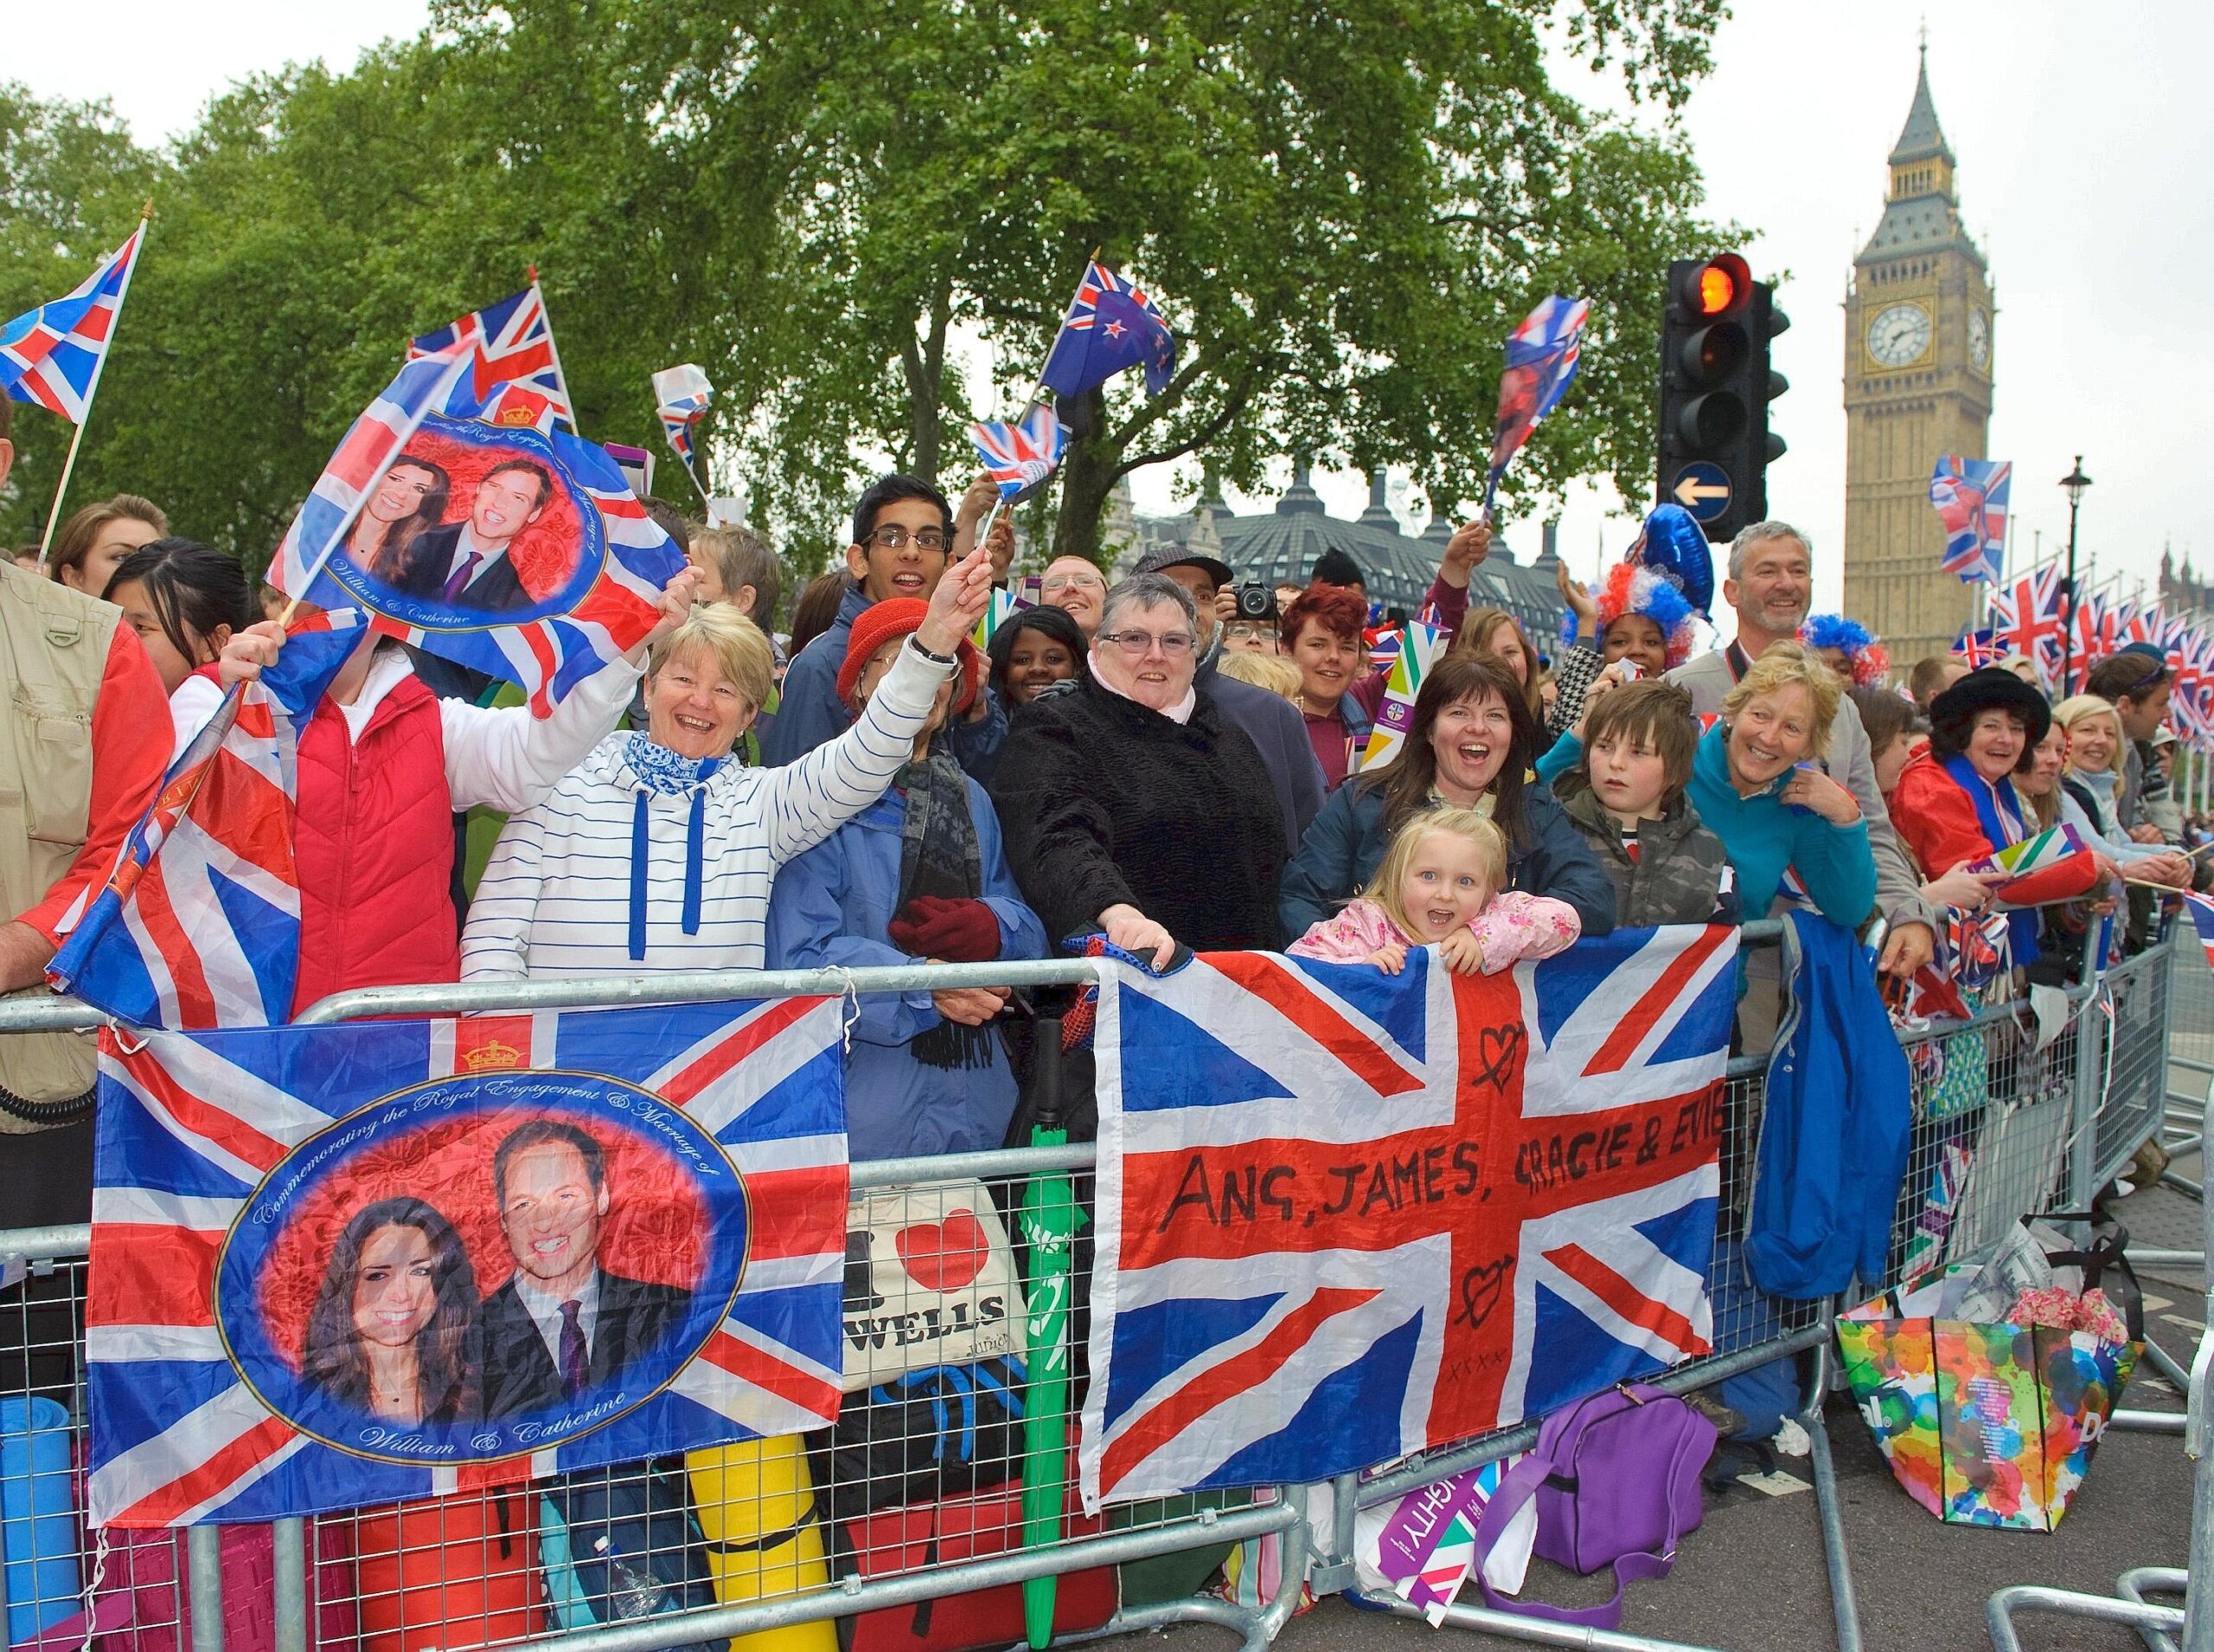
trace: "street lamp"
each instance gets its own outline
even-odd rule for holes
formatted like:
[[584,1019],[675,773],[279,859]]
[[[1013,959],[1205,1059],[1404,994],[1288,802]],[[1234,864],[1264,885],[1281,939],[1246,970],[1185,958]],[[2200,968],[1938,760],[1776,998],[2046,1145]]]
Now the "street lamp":
[[2063,633],[2064,656],[2061,679],[2064,687],[2067,684],[2071,661],[2076,590],[2077,516],[2083,493],[2092,483],[2092,479],[2083,472],[2081,454],[2076,456],[2072,471],[2058,483],[2066,490],[2070,502],[2070,530],[2068,547],[2066,586],[2069,596],[2069,617]]

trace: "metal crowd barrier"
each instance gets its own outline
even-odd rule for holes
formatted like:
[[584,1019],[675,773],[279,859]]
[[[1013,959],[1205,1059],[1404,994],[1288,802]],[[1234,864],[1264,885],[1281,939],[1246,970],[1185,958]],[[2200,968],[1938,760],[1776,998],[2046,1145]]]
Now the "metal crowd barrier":
[[[822,1514],[866,1489],[835,1454],[814,1453],[802,1481],[788,1442],[752,1455],[751,1474],[725,1473],[716,1502],[692,1497],[716,1525],[712,1604],[567,1630],[542,1595],[531,1553],[534,1511],[510,1489],[251,1527],[86,1534],[70,1509],[46,1514],[41,1566],[0,1568],[37,1624],[8,1642],[50,1652],[97,1642],[99,1652],[447,1652],[531,1640],[559,1652],[662,1652],[733,1639],[732,1652],[835,1652],[826,1619],[905,1609],[1051,1573],[1072,1598],[1097,1591],[1098,1568],[1182,1555],[1189,1581],[1170,1597],[1085,1623],[1078,1639],[1197,1620],[1232,1628],[1250,1649],[1267,1646],[1310,1585],[1316,1594],[1356,1591],[1352,1555],[1354,1512],[1532,1444],[1535,1420],[1333,1482],[1141,1504],[1072,1527],[1060,1544],[945,1562],[937,1539],[872,1518],[845,1522],[841,1541]],[[2023,1213],[2081,1208],[2143,1139],[2171,1118],[2173,1073],[2214,1072],[2214,1036],[2178,1055],[2168,1047],[2172,952],[2163,946],[2067,993],[2067,1025],[2040,1047],[2017,1004],[1904,1040],[1915,1071],[1913,1144],[1891,1245],[1895,1277],[1934,1244],[1948,1261],[1974,1259]],[[1731,1061],[1725,1086],[1724,1188],[1709,1288],[1715,1314],[1712,1352],[1654,1379],[1683,1392],[1782,1358],[1807,1355],[1798,1418],[1808,1432],[1840,1652],[1859,1652],[1859,1619],[1821,1406],[1830,1386],[1835,1303],[1785,1303],[1760,1296],[1748,1284],[1739,1247],[1768,1057],[1752,1053]],[[360,1017],[1091,982],[1095,966],[1081,960],[821,971],[733,972],[368,989],[333,995],[299,1018],[316,1024]],[[47,1401],[45,1431],[72,1450],[83,1418],[81,1325],[88,1228],[0,1233],[0,1266],[22,1265],[29,1277],[0,1289],[0,1405]],[[1005,1214],[1030,1175],[1088,1169],[1094,1149],[1080,1144],[853,1165],[855,1194],[899,1188],[917,1217],[944,1216],[981,1183]],[[1459,1605],[1446,1622],[1543,1643],[1661,1649],[1677,1643],[1561,1627]],[[0,1033],[98,1023],[95,1013],[65,1000],[0,1002]],[[976,1431],[970,1470],[977,1480],[1018,1485],[1021,1437]],[[1192,1592],[1232,1544],[1249,1568],[1233,1598]],[[1948,1209],[1936,1209],[1926,1194],[1963,1155],[1974,1172]],[[2201,1476],[2192,1554],[2214,1540],[2214,1476]],[[1253,1585],[1261,1540],[1277,1544],[1280,1579],[1265,1599]],[[2192,1455],[2208,1436],[2205,1383],[2189,1382]],[[91,1598],[94,1619],[42,1620]],[[1780,925],[1746,925],[1748,942],[1773,944]],[[899,1542],[868,1547],[881,1524]],[[2192,1652],[2214,1649],[2185,1630]]]

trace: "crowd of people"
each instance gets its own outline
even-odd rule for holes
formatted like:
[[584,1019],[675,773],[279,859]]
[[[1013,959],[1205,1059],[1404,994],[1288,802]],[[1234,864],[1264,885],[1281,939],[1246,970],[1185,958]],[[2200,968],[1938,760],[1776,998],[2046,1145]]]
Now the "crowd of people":
[[[1981,1002],[2079,965],[2095,930],[2117,950],[2146,938],[2157,892],[2198,881],[2207,822],[2181,820],[2166,787],[2168,664],[2156,649],[2129,647],[2097,663],[2079,694],[2051,705],[2028,662],[1972,670],[1955,658],[1917,661],[1891,687],[1878,642],[1849,619],[1812,617],[1813,546],[1784,522],[1753,523],[1728,547],[1720,596],[1735,617],[1733,641],[1694,656],[1692,606],[1671,577],[1625,561],[1591,594],[1562,574],[1565,642],[1543,646],[1502,610],[1469,606],[1470,576],[1492,547],[1481,521],[1453,534],[1424,607],[1451,641],[1424,676],[1395,761],[1362,766],[1385,692],[1361,569],[1332,551],[1304,586],[1242,604],[1229,567],[1208,555],[1157,551],[1122,579],[1062,555],[980,650],[970,637],[1011,569],[1013,534],[982,479],[955,502],[917,477],[886,476],[858,500],[841,566],[797,592],[781,637],[777,559],[755,534],[654,510],[688,556],[643,644],[575,687],[544,719],[455,680],[395,641],[364,640],[299,744],[295,832],[303,919],[296,1007],[337,989],[396,983],[1042,958],[1090,934],[1162,967],[1185,950],[1267,949],[1396,972],[1423,946],[1450,970],[1494,972],[1624,926],[1739,921],[1795,904],[1853,932],[1881,924],[1878,965],[1904,1010],[1924,966],[1957,971],[1963,921],[1998,952],[1970,984]],[[236,560],[172,531],[154,503],[125,494],[70,516],[47,565],[0,573],[0,635],[16,680],[2,776],[0,989],[29,989],[182,744],[285,644]],[[1015,994],[975,987],[870,997],[851,1032],[850,1145],[857,1158],[999,1146],[1024,1082]],[[63,1034],[0,1047],[21,1220],[82,1220],[90,1188],[90,1129],[67,1108],[91,1076],[82,1041]],[[1994,855],[2064,822],[2083,846],[2025,878],[1993,869]]]

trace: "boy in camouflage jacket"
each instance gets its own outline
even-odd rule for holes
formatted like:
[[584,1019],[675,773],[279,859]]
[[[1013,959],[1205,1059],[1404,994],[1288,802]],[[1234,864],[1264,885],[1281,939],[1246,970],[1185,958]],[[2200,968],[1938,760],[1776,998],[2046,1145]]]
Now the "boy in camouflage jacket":
[[1618,687],[1588,703],[1581,759],[1554,783],[1565,812],[1607,870],[1615,887],[1619,927],[1739,921],[1734,872],[1719,839],[1702,824],[1686,792],[1699,732],[1687,692],[1658,679],[1643,679]]

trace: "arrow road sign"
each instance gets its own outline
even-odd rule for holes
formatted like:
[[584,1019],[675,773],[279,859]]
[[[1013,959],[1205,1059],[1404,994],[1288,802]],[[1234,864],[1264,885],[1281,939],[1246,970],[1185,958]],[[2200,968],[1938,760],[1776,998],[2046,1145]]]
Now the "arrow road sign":
[[1687,510],[1695,519],[1703,522],[1718,518],[1728,508],[1733,491],[1730,477],[1720,466],[1708,461],[1696,460],[1686,464],[1678,472],[1669,490],[1671,498]]

